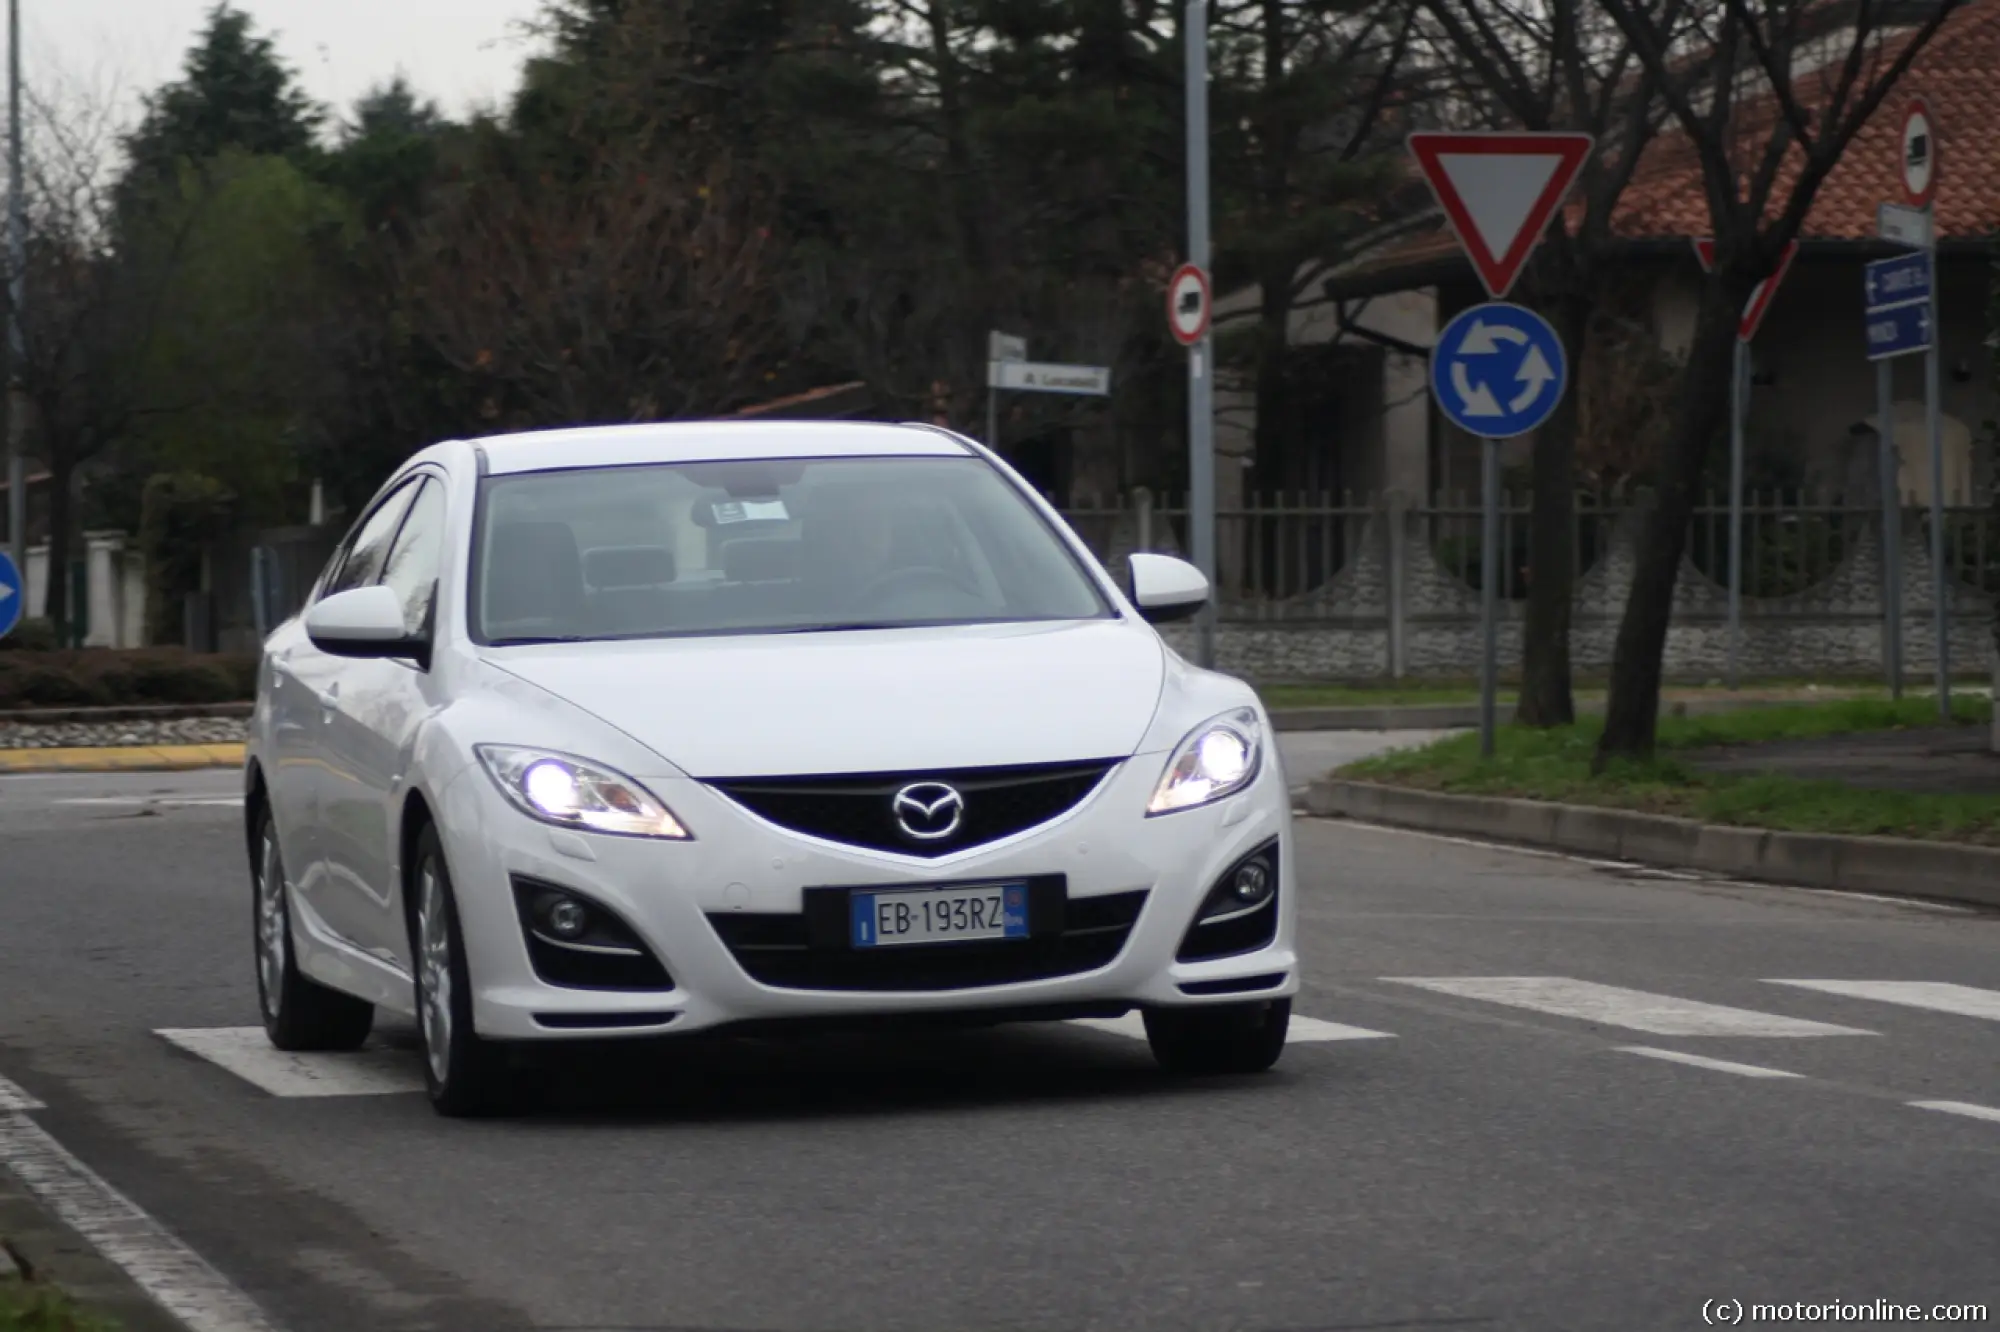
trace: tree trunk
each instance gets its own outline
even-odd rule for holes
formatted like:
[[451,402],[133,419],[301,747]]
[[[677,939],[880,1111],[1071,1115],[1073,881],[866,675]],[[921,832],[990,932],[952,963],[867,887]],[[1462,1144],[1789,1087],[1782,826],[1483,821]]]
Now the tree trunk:
[[72,543],[74,465],[50,461],[47,562],[45,573],[45,614],[52,623],[58,645],[67,649],[70,641],[69,572],[69,553]]
[[1574,721],[1570,640],[1575,578],[1575,478],[1583,362],[1589,351],[1587,340],[1591,302],[1588,291],[1573,284],[1562,288],[1549,309],[1567,355],[1569,388],[1553,416],[1535,436],[1532,461],[1532,511],[1521,681],[1516,717],[1520,724],[1538,727],[1566,726]]
[[1634,580],[1616,640],[1606,721],[1592,769],[1600,773],[1613,758],[1650,758],[1654,750],[1665,647],[1675,583],[1686,546],[1689,525],[1711,442],[1727,424],[1738,318],[1750,284],[1712,281],[1706,285],[1659,472],[1654,505],[1645,516],[1637,554]]

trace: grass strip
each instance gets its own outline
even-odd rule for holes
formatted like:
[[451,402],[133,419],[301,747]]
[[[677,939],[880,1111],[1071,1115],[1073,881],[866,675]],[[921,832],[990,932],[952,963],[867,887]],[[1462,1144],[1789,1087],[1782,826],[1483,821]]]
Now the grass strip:
[[[1536,799],[1683,816],[1709,822],[1789,831],[1895,836],[2000,845],[2000,795],[1879,790],[1771,773],[1720,773],[1701,770],[1686,761],[1687,750],[1936,726],[1936,700],[1914,697],[1900,702],[1872,698],[1780,706],[1707,716],[1661,719],[1656,757],[1646,762],[1618,761],[1600,776],[1589,772],[1602,721],[1587,718],[1574,726],[1547,730],[1508,726],[1498,729],[1494,759],[1482,760],[1476,733],[1459,734],[1418,749],[1396,751],[1344,767],[1341,777],[1451,793]],[[1954,699],[1954,719],[1967,725],[1990,721],[1992,702],[1984,698]]]
[[115,1332],[115,1326],[101,1318],[86,1314],[61,1290],[43,1283],[0,1279],[0,1332]]

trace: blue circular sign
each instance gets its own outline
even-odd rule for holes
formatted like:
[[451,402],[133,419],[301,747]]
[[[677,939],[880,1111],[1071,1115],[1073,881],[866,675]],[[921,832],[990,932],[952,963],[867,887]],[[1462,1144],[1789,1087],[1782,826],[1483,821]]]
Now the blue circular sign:
[[1527,308],[1504,301],[1473,306],[1453,318],[1437,338],[1431,359],[1431,385],[1434,398],[1447,419],[1469,433],[1487,439],[1506,439],[1526,433],[1543,424],[1558,406],[1566,387],[1566,360],[1560,338],[1545,319]]
[[25,613],[26,596],[22,578],[12,559],[4,550],[0,550],[0,637],[4,637],[14,629]]

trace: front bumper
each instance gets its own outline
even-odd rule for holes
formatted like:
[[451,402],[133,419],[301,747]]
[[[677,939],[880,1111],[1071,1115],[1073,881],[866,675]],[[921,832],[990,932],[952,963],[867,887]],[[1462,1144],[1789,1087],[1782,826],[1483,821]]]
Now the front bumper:
[[[680,843],[567,832],[529,819],[510,804],[478,767],[461,774],[443,793],[438,820],[456,891],[472,979],[475,1027],[485,1037],[514,1040],[643,1035],[774,1021],[1077,1010],[1106,1011],[1290,996],[1297,992],[1295,873],[1290,804],[1280,767],[1269,753],[1253,785],[1215,805],[1152,818],[1143,815],[1166,756],[1144,755],[1119,764],[1087,799],[1059,819],[1000,842],[932,860],[837,846],[768,824],[703,783],[684,779],[648,782],[696,836]],[[1070,903],[1144,893],[1143,905],[1114,957],[1071,974],[949,988],[796,988],[758,982],[725,944],[712,917],[803,912],[808,888],[919,886],[1061,875]],[[619,915],[663,964],[674,988],[664,991],[582,989],[545,983],[532,965],[511,885],[516,875],[569,890]],[[1276,840],[1280,884],[1275,936],[1255,951],[1187,963],[1174,958],[1208,890],[1238,858]],[[949,949],[982,947],[953,943],[929,948],[933,969],[950,966]]]

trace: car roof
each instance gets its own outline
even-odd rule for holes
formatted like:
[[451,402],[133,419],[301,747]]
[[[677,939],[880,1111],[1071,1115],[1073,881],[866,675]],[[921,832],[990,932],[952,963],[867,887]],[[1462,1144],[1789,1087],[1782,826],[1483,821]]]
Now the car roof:
[[560,469],[608,467],[661,463],[791,457],[892,456],[972,456],[973,451],[958,436],[930,425],[843,421],[696,421],[560,429],[491,436],[467,441],[485,453],[488,474],[507,474]]

